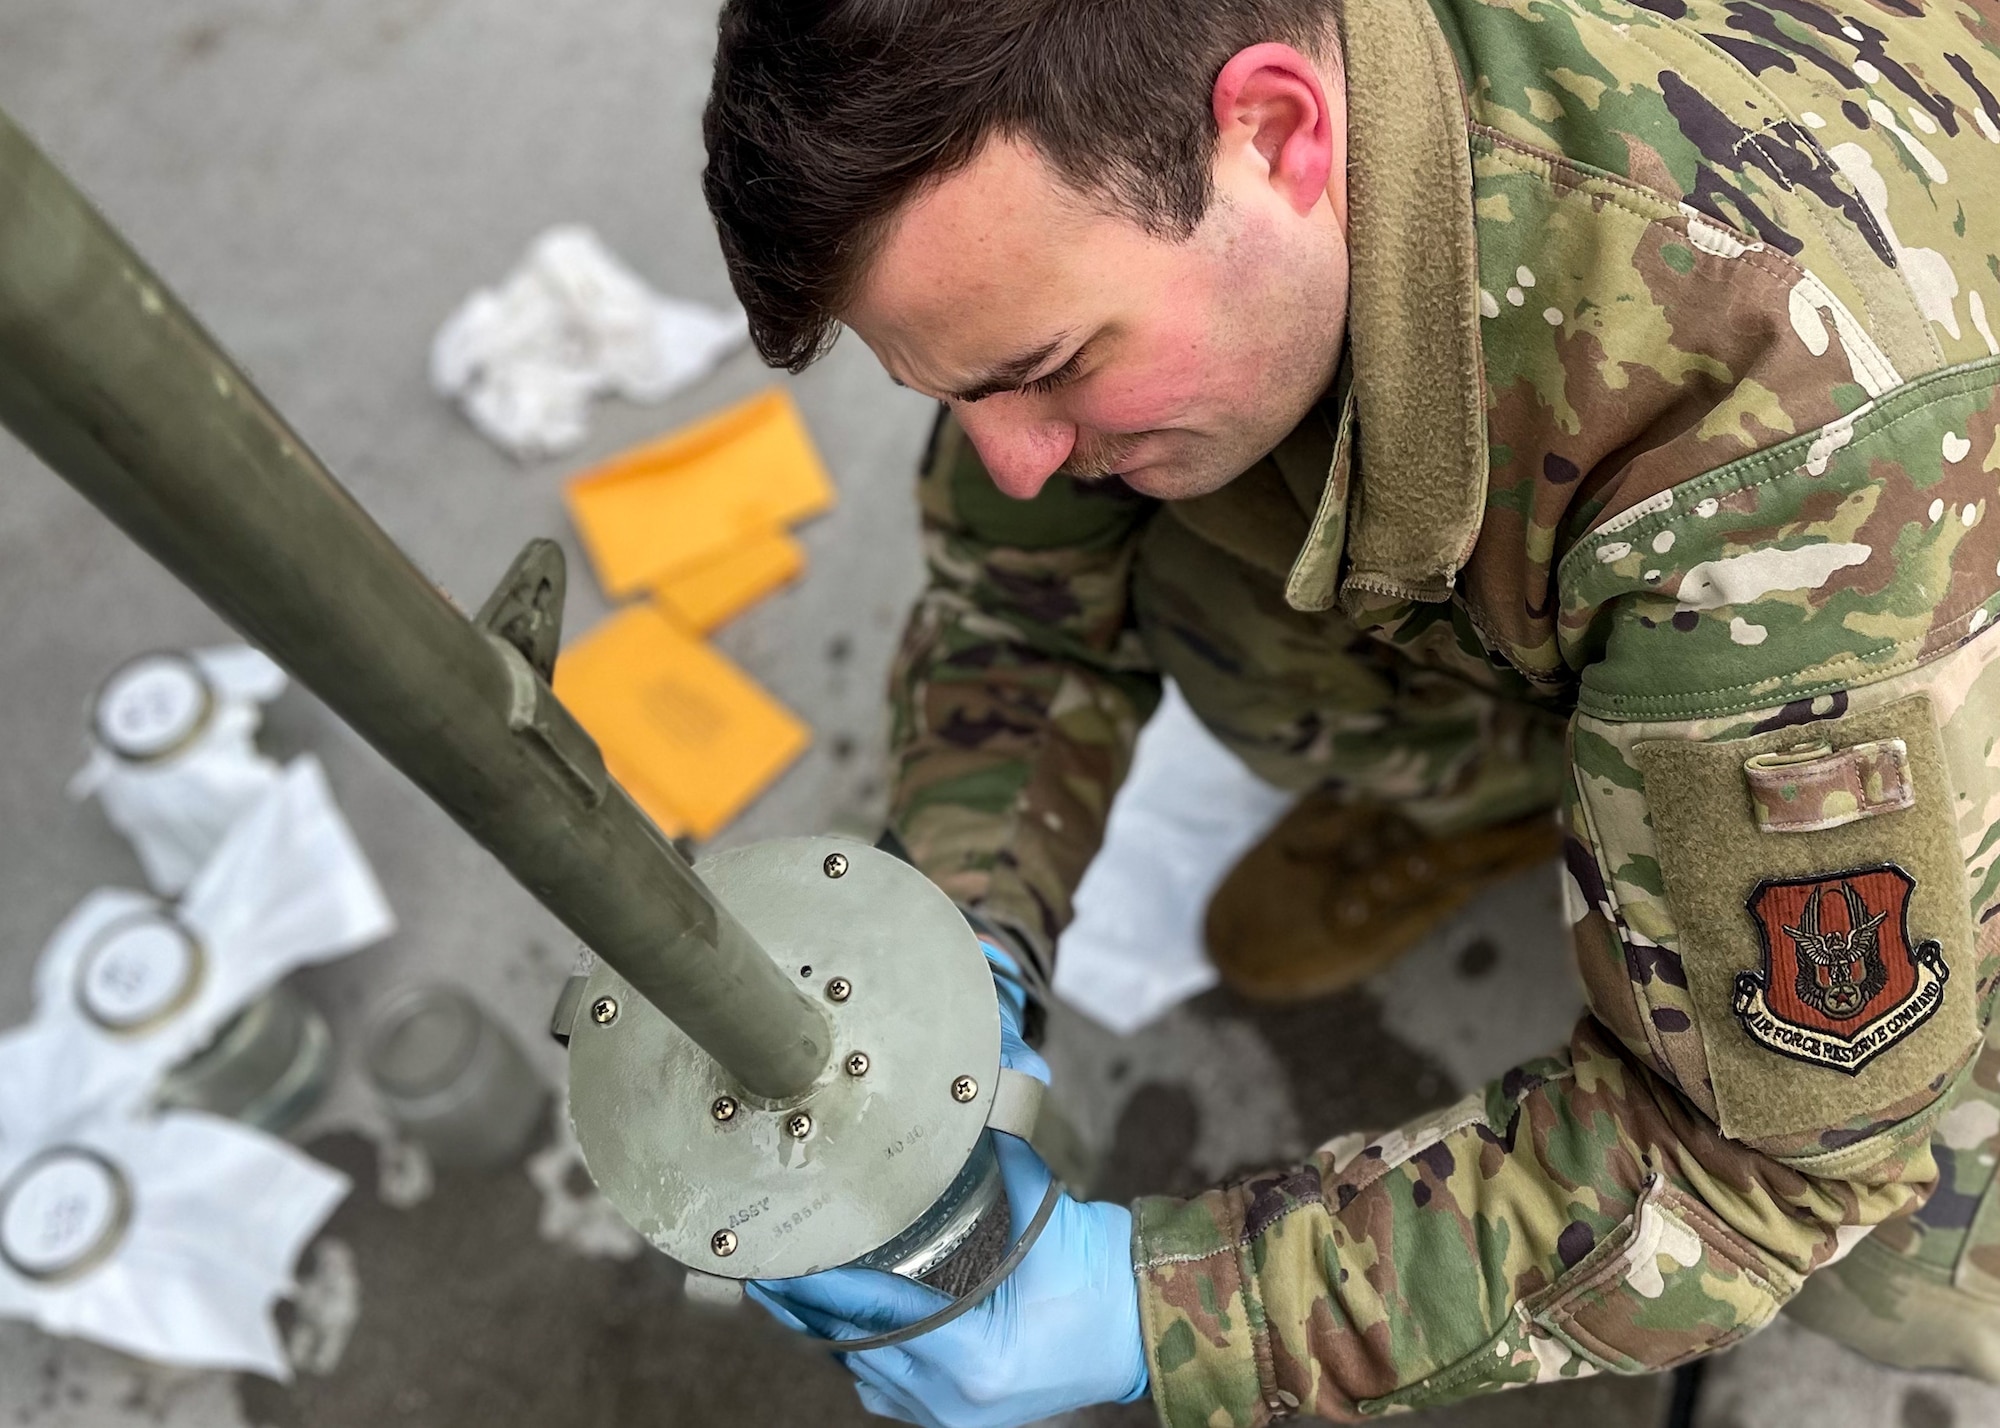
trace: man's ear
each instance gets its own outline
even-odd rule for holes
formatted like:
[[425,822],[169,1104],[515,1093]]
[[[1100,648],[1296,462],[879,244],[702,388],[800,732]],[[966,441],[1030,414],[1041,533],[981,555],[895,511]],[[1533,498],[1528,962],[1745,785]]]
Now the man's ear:
[[[1297,213],[1305,215],[1329,192],[1329,179],[1344,176],[1346,142],[1344,93],[1340,92],[1337,72],[1331,77],[1332,95],[1314,63],[1290,45],[1267,41],[1235,53],[1219,74],[1211,96],[1218,133],[1218,164],[1239,159],[1262,167],[1264,178]],[[1334,202],[1344,221],[1344,191]]]

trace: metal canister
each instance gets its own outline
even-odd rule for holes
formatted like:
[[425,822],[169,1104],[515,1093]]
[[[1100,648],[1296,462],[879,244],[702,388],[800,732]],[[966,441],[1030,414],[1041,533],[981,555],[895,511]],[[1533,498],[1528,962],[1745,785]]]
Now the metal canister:
[[24,1279],[52,1286],[81,1278],[108,1260],[119,1248],[132,1221],[131,1187],[123,1172],[97,1152],[80,1146],[59,1146],[43,1152],[19,1168],[0,1188],[0,1262]]
[[299,1121],[319,1102],[330,1082],[335,1063],[333,1040],[326,1018],[291,986],[281,984],[229,1020],[205,1049],[172,1069],[163,1079],[158,1099],[163,1106],[201,1110],[241,1121],[279,1135]]
[[140,655],[116,669],[98,690],[92,709],[92,729],[100,745],[119,758],[131,764],[156,764],[174,757],[200,738],[218,704],[213,686],[200,666],[184,653],[160,651]]
[[375,1016],[367,1047],[368,1073],[394,1118],[440,1165],[465,1168],[494,1168],[517,1160],[542,1121],[549,1092],[515,1041],[470,998],[446,985],[408,987],[385,1003]]

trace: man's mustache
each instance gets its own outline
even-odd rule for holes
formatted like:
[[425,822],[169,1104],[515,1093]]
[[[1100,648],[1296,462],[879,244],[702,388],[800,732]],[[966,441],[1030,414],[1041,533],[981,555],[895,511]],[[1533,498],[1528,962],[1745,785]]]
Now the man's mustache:
[[1054,474],[1076,480],[1091,481],[1101,480],[1114,474],[1129,461],[1142,439],[1143,435],[1123,435],[1097,438],[1079,442]]

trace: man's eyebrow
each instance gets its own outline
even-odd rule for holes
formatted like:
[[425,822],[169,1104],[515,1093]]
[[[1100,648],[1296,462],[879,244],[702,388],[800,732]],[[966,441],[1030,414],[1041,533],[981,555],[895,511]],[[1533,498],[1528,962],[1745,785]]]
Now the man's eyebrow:
[[1058,351],[1070,340],[1071,334],[1065,332],[1033,350],[1023,352],[995,365],[966,387],[946,394],[949,400],[964,403],[972,403],[994,395],[1019,389]]

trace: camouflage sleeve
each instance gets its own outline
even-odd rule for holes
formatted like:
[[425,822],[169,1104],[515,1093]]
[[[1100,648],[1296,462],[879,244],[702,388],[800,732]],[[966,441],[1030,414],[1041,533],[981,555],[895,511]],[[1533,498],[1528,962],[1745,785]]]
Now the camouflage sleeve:
[[1986,521],[2000,450],[2000,358],[1936,372],[1853,408],[1837,421],[1705,474],[1601,524],[1566,553],[1557,573],[1565,660],[1582,675],[1570,736],[1568,881],[1574,944],[1591,1012],[1564,1050],[1395,1133],[1328,1144],[1306,1165],[1222,1187],[1191,1201],[1142,1200],[1135,1216],[1135,1258],[1156,1402],[1170,1425],[1254,1425],[1299,1409],[1343,1421],[1558,1377],[1654,1371],[1725,1347],[1767,1323],[1807,1276],[1850,1251],[1877,1224],[1919,1206],[1939,1175],[1931,1128],[1969,1080],[2000,963],[2000,858],[2000,634],[2000,528]]
[[890,826],[913,861],[983,923],[1006,934],[1048,974],[1057,935],[1070,918],[1070,896],[1100,844],[1112,794],[1125,775],[1138,729],[1158,700],[1159,682],[1130,623],[1129,582],[1136,536],[1155,505],[1119,487],[1053,480],[1030,502],[999,494],[958,424],[941,415],[919,485],[929,579],[908,624],[892,674]]

